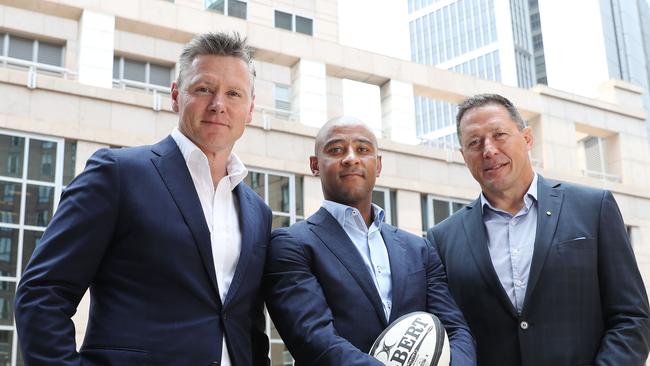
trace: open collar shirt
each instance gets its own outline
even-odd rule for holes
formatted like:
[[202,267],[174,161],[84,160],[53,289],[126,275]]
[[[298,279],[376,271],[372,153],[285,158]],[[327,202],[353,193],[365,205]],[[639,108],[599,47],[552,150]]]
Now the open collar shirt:
[[367,226],[360,212],[355,208],[342,204],[328,200],[324,200],[322,205],[336,220],[346,233],[354,245],[361,256],[367,269],[371,276],[381,298],[384,311],[387,320],[389,319],[392,306],[392,292],[391,273],[389,257],[385,243],[381,234],[381,224],[384,219],[384,212],[382,208],[372,203],[373,219],[370,227]]
[[522,311],[527,287],[536,234],[537,218],[537,185],[538,177],[535,173],[530,186],[524,197],[524,204],[520,211],[513,215],[491,205],[482,192],[480,196],[483,221],[487,232],[489,253],[495,270],[506,293],[518,313]]
[[[200,201],[206,223],[210,232],[212,255],[220,296],[222,304],[226,297],[235,272],[241,250],[241,235],[238,214],[237,200],[233,190],[246,176],[248,172],[239,158],[233,152],[229,156],[226,169],[228,173],[217,184],[213,183],[207,156],[176,127],[171,134],[179,148],[185,160]],[[231,362],[226,345],[227,334],[223,333],[221,366],[230,366]]]

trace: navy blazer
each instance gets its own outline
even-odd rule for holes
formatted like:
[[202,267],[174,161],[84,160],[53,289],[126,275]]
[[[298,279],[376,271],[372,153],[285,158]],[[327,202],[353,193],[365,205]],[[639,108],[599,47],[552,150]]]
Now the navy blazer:
[[386,319],[379,294],[360,254],[343,229],[328,211],[322,208],[312,216],[288,228],[277,229],[273,233],[267,256],[264,284],[267,307],[277,329],[296,361],[296,365],[335,366],[383,365],[367,354],[373,342],[390,322],[405,314],[415,311],[426,311],[437,315],[445,326],[451,342],[453,365],[475,365],[474,342],[461,313],[448,291],[444,270],[435,251],[424,238],[413,235],[386,224],[381,224],[381,233],[389,254],[392,279],[392,307],[390,319]]
[[[220,300],[211,250],[210,236],[201,205],[183,156],[172,138],[168,137],[156,145],[113,150],[101,149],[89,159],[85,171],[72,181],[63,194],[58,209],[29,262],[17,290],[16,301],[16,324],[25,365],[97,365],[175,365],[208,366],[221,359],[222,337],[225,332],[231,360],[235,366],[268,365],[268,341],[264,333],[263,305],[260,288],[271,222],[271,211],[252,190],[242,183],[235,187],[241,231],[241,252],[234,277],[224,303]],[[89,320],[83,345],[78,353],[75,349],[75,332],[71,317],[88,287],[91,298]]]
[[428,237],[437,247],[447,271],[450,290],[464,314],[477,343],[479,365],[488,366],[496,365],[505,366],[623,365],[627,366],[644,365],[650,345],[650,323],[647,296],[617,204],[609,191],[550,182],[538,176],[538,219],[534,250],[522,313],[518,315],[502,287],[492,264],[487,246],[487,238],[479,199],[428,231]]

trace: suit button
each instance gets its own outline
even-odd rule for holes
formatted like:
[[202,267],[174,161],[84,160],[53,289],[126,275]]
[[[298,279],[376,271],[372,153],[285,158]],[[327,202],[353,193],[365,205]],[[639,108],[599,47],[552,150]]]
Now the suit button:
[[223,320],[227,320],[228,318],[228,314],[224,312],[222,315]]
[[220,362],[218,361],[214,361],[210,363],[210,366],[220,366]]
[[520,327],[523,331],[524,330],[528,329],[529,325],[526,321],[521,321],[520,323]]

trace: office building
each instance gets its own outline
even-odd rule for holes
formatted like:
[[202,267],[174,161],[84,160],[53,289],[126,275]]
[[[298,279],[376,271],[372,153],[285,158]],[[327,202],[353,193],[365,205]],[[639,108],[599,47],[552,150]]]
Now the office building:
[[[274,214],[274,226],[287,226],[310,215],[320,207],[322,196],[319,179],[311,174],[307,163],[319,125],[342,113],[342,81],[353,80],[378,86],[382,113],[379,143],[384,164],[373,199],[387,210],[387,221],[418,234],[478,197],[479,189],[456,151],[414,144],[416,128],[414,98],[425,97],[456,103],[475,93],[492,92],[508,96],[521,110],[533,129],[535,144],[531,154],[540,173],[549,178],[610,189],[618,200],[646,283],[650,280],[650,163],[640,88],[622,81],[610,82],[598,98],[587,98],[541,86],[525,89],[475,77],[340,45],[336,0],[290,1],[124,0],[102,1],[54,0],[0,1],[0,246],[0,365],[22,365],[13,318],[14,293],[24,267],[57,206],[62,190],[83,168],[88,157],[99,148],[152,144],[165,137],[177,125],[178,116],[172,112],[168,84],[176,77],[178,53],[194,34],[214,30],[234,30],[246,34],[255,51],[257,76],[255,117],[234,150],[251,171],[245,181],[268,202]],[[601,162],[611,176],[583,175],[580,141],[585,136],[598,136],[606,160]],[[272,365],[291,365],[291,359],[269,320]],[[83,337],[88,310],[87,300],[83,300],[75,317],[79,346]],[[507,80],[518,80],[514,73]]]

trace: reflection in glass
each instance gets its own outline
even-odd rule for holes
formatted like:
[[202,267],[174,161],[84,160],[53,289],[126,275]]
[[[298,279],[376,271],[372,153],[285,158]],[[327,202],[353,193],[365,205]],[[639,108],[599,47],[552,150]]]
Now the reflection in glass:
[[275,21],[274,23],[276,28],[279,28],[291,31],[293,27],[292,22],[293,22],[292,18],[292,14],[276,10],[275,11]]
[[265,199],[264,190],[264,174],[255,172],[249,172],[245,179],[245,183],[259,195],[263,200]]
[[303,205],[303,199],[304,201],[303,192],[303,176],[296,175],[295,180],[295,190],[296,212],[296,216],[302,217],[304,216]]
[[39,245],[43,232],[41,231],[24,230],[23,239],[22,267],[23,272],[35,248]]
[[17,224],[19,223],[21,192],[22,185],[19,183],[0,181],[0,222]]
[[[0,333],[0,365],[5,366],[11,365],[12,348],[13,338],[13,331],[1,330]],[[16,364],[19,366],[23,366],[22,359]]]
[[268,182],[269,186],[268,193],[269,194],[268,203],[271,209],[276,212],[282,212],[289,213],[290,207],[290,202],[289,179],[288,177],[274,175],[272,174],[268,174]]
[[466,206],[465,204],[457,202],[452,202],[452,208],[453,212],[451,213],[454,213],[460,210],[461,209]]
[[50,182],[54,182],[54,178],[56,169],[56,143],[49,141],[44,141],[31,138],[29,146],[29,154],[28,179]]
[[448,201],[436,200],[434,198],[433,202],[434,224],[435,225],[439,223],[445,219],[450,215],[449,209],[449,205],[450,206]]
[[35,185],[27,185],[25,220],[26,225],[41,226],[47,226],[51,218],[53,209],[54,188],[45,186]]
[[18,178],[22,177],[24,152],[25,138],[0,134],[0,176],[5,176]]
[[76,140],[65,140],[63,175],[63,185],[68,185],[72,179],[75,175],[76,156],[77,142]]
[[373,191],[372,196],[372,202],[377,205],[381,207],[383,209],[385,209],[385,195],[384,191]]
[[290,217],[288,216],[283,216],[273,215],[272,223],[272,227],[273,229],[281,227],[286,227],[290,226]]
[[17,251],[18,249],[18,238],[19,230],[15,229],[0,227],[0,275],[12,277],[16,275]]
[[[16,282],[2,281],[0,283],[0,325],[4,325],[13,326],[13,306],[15,294]],[[2,338],[0,341],[0,365],[4,362],[3,355],[3,347],[4,347]],[[10,345],[9,349],[12,347]]]

